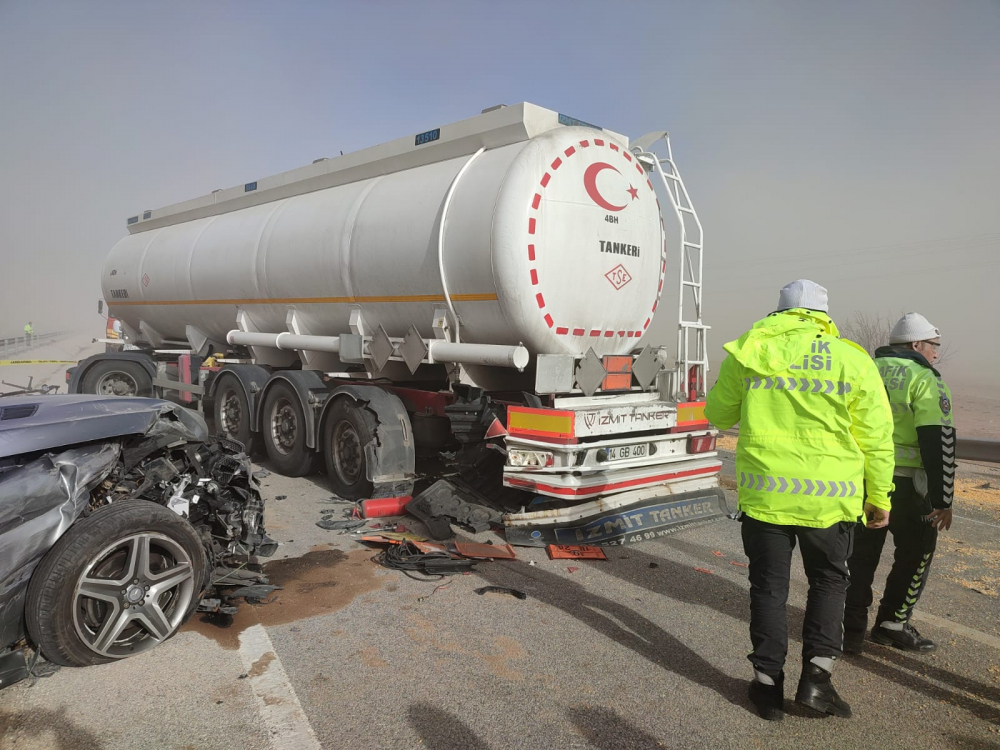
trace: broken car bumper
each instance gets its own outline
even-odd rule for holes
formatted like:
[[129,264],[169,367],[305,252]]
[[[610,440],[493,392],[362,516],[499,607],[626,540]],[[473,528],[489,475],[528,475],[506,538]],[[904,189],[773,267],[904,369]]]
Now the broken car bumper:
[[505,534],[509,543],[524,546],[544,546],[550,544],[581,544],[607,546],[630,544],[657,538],[707,523],[729,513],[723,490],[717,486],[695,489],[677,494],[670,493],[663,485],[601,498],[594,501],[559,509],[528,513],[509,514],[504,516]]

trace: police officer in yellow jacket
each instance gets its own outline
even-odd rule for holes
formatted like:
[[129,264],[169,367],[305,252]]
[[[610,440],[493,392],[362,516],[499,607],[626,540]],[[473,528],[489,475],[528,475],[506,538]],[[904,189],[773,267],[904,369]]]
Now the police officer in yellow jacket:
[[736,469],[744,548],[749,558],[753,679],[748,694],[761,716],[769,721],[782,719],[784,667],[787,650],[786,608],[792,552],[798,542],[810,584],[803,628],[803,669],[795,701],[824,713],[850,717],[850,707],[838,695],[831,682],[832,665],[842,651],[842,622],[854,525],[864,511],[873,527],[887,524],[893,465],[892,417],[882,382],[872,360],[859,346],[842,339],[828,312],[827,290],[808,280],[797,280],[781,289],[778,311],[755,323],[748,333],[724,346],[728,354],[720,368],[718,379],[707,398],[706,417],[718,428],[727,429],[739,422]]
[[955,436],[950,391],[935,367],[941,332],[919,313],[908,313],[896,323],[890,334],[890,344],[875,351],[875,362],[886,388],[893,413],[895,454],[894,491],[891,496],[891,519],[887,529],[857,529],[855,549],[849,563],[852,576],[845,614],[845,652],[860,654],[868,621],[868,609],[873,600],[872,585],[887,533],[892,533],[896,552],[871,634],[873,641],[911,651],[930,652],[936,645],[910,625],[911,614],[926,584],[939,530],[947,530],[951,526],[955,468]]

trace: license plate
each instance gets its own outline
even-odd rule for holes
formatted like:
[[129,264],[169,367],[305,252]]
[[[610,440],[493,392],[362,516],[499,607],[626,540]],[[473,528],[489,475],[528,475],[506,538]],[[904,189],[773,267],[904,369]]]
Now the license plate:
[[640,444],[635,444],[611,447],[607,448],[608,461],[614,461],[648,457],[648,444],[642,443]]

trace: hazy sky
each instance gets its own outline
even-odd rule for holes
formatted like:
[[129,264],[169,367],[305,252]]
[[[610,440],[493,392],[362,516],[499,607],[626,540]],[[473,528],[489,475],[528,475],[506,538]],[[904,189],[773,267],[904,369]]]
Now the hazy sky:
[[[829,287],[833,317],[843,321],[856,311],[892,313],[916,308],[938,325],[955,352],[945,371],[950,382],[998,392],[1000,288],[1000,3],[985,0],[876,2],[513,2],[169,3],[0,1],[0,334],[19,330],[30,316],[38,328],[103,326],[95,310],[102,262],[130,215],[474,115],[494,104],[530,101],[635,137],[655,129],[670,129],[676,157],[706,228],[706,311],[713,352],[773,308],[781,285],[803,275]],[[667,307],[653,329],[663,341],[673,341],[674,318]]]

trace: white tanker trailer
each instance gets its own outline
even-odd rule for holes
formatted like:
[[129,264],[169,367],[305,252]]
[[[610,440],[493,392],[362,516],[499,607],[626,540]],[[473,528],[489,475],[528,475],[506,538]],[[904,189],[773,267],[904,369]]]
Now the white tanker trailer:
[[[142,395],[174,391],[195,409],[211,404],[218,431],[264,451],[277,471],[293,476],[307,473],[322,459],[334,491],[349,499],[404,497],[429,478],[445,474],[485,501],[504,505],[507,536],[514,542],[620,544],[660,535],[725,513],[713,432],[703,416],[707,329],[701,318],[702,232],[662,131],[635,140],[527,103],[494,108],[466,120],[132,217],[104,265],[102,284],[110,314],[119,319],[130,350],[93,356],[71,370],[69,391]],[[677,350],[672,362],[664,349],[643,343],[667,285],[679,291]]]

